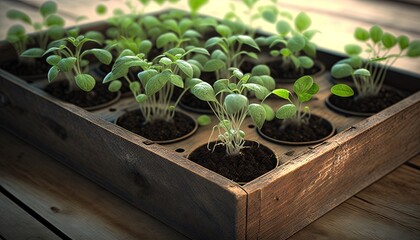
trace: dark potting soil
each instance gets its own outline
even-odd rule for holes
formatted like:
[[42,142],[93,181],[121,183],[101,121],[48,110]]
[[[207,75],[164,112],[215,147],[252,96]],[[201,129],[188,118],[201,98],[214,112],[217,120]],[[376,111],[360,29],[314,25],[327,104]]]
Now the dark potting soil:
[[48,64],[44,58],[39,58],[34,59],[30,59],[30,61],[26,62],[27,61],[20,62],[17,60],[10,61],[2,63],[1,68],[17,76],[19,76],[25,79],[26,81],[25,77],[29,77],[30,78],[37,75],[45,76],[46,77],[49,70],[51,66]]
[[277,119],[277,118],[271,121],[265,122],[263,126],[260,131],[262,134],[273,139],[282,141],[295,142],[307,142],[319,140],[324,138],[331,134],[333,129],[329,122],[322,118],[311,114],[308,124],[302,124],[300,127],[294,124],[289,124],[283,125],[283,120]]
[[[244,148],[240,154],[232,156],[227,155],[225,147],[220,145],[216,146],[213,151],[208,149],[206,144],[196,149],[189,155],[189,159],[223,176],[236,182],[248,182],[262,175],[276,167],[277,162],[275,154],[268,148],[255,142],[247,141]],[[213,141],[210,145],[210,149],[213,149],[215,143]]]
[[133,110],[125,113],[117,120],[116,124],[122,127],[146,138],[153,141],[161,141],[177,139],[186,135],[193,131],[195,127],[195,123],[192,118],[180,112],[176,112],[172,122],[167,122],[163,120],[157,120],[148,124],[144,124],[144,118],[140,110]]
[[108,91],[107,86],[97,82],[94,88],[91,92],[86,92],[79,90],[68,92],[68,81],[58,81],[56,82],[52,82],[46,86],[45,91],[53,96],[58,98],[62,100],[76,105],[83,108],[92,107],[104,104],[113,100],[117,97],[117,93],[113,93]]
[[398,102],[404,98],[401,94],[396,91],[392,89],[386,88],[382,88],[382,89],[377,96],[370,96],[365,98],[349,97],[339,97],[332,94],[329,98],[330,103],[339,108],[350,111],[362,113],[376,113]]
[[270,68],[271,72],[271,75],[276,81],[281,82],[293,82],[299,78],[305,75],[313,75],[319,73],[322,69],[319,64],[315,63],[313,67],[309,69],[303,69],[303,72],[298,72],[293,68],[283,69],[282,66],[282,61],[272,61],[265,64]]

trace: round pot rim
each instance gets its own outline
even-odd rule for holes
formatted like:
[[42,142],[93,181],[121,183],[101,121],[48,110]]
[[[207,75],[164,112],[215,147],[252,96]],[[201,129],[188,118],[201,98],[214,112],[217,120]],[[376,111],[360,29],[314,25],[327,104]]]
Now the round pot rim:
[[[177,114],[182,114],[186,116],[192,120],[194,124],[194,126],[192,130],[186,134],[177,138],[165,140],[154,140],[148,139],[150,141],[154,143],[161,144],[168,144],[178,142],[188,138],[194,134],[198,129],[198,124],[195,118],[193,117],[189,114],[183,111],[176,109],[175,112],[179,113]],[[140,109],[136,106],[132,106],[120,110],[112,121],[115,125],[119,126],[117,123],[118,119],[126,113],[129,112],[138,110]],[[139,134],[132,132],[133,133],[138,135],[146,139],[147,139],[146,137],[142,136]],[[121,127],[125,129],[125,128],[121,126],[119,127]],[[131,132],[128,128],[127,130]]]
[[[271,171],[278,167],[280,164],[280,157],[269,147],[257,141],[253,140],[244,140],[247,142],[251,142],[255,143],[259,146],[261,145],[263,146],[270,151],[271,151],[274,156],[276,160],[275,167],[262,175],[259,176],[252,180],[247,182],[241,181],[234,181],[230,179],[229,180],[238,184],[242,186],[256,179],[261,177]],[[189,159],[190,155],[197,149],[207,145],[209,143],[205,143],[205,144],[200,145],[196,148],[191,151],[186,157],[187,159],[196,164],[207,169],[206,167],[202,166],[199,164]],[[221,176],[226,178],[226,177],[210,169],[208,169],[208,170],[213,172]],[[217,141],[216,139],[215,141],[211,141],[210,143],[216,143]]]
[[107,102],[100,104],[92,106],[86,107],[81,107],[84,109],[88,111],[92,111],[102,109],[104,108],[112,105],[119,101],[122,95],[120,91],[118,91],[116,97],[111,100]]
[[315,114],[310,114],[313,116],[315,116],[323,120],[331,126],[331,130],[329,134],[326,136],[322,138],[316,140],[299,142],[295,142],[284,140],[277,139],[269,136],[264,133],[259,129],[257,129],[258,134],[262,137],[269,141],[279,144],[289,145],[296,146],[311,145],[323,142],[336,134],[336,128],[333,123],[329,120],[320,116]]

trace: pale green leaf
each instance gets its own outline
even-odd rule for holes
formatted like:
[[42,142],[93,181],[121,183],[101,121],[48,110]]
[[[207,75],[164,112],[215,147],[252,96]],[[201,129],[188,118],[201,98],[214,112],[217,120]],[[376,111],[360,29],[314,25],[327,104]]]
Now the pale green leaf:
[[90,75],[88,74],[77,74],[75,78],[77,86],[82,90],[87,92],[91,91],[94,87],[96,83],[95,79]]
[[297,107],[293,104],[286,104],[282,106],[276,111],[276,118],[281,119],[287,119],[292,117],[295,116],[295,115],[297,111]]
[[354,93],[353,89],[349,86],[345,84],[335,84],[330,90],[332,94],[342,97],[349,97],[354,95]]
[[223,104],[225,109],[228,114],[233,114],[243,110],[243,109],[247,107],[248,103],[248,98],[240,94],[233,93],[226,96]]
[[255,125],[260,129],[263,125],[266,119],[266,111],[264,107],[262,105],[253,103],[248,106],[248,112]]

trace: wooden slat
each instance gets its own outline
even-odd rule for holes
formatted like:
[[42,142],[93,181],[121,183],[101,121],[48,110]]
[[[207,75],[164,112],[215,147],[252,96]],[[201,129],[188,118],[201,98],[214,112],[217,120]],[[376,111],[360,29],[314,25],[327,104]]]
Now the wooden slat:
[[408,163],[412,164],[417,167],[418,170],[420,167],[420,156],[416,156],[418,157],[413,158],[408,161]]
[[[337,239],[341,236],[351,239],[418,239],[420,236],[420,210],[419,205],[420,187],[420,171],[411,168],[403,164],[402,166],[365,189],[339,206],[306,227],[294,235],[291,239],[307,239],[309,236],[326,239]],[[420,157],[418,154],[416,158]]]
[[4,195],[0,192],[0,236],[5,239],[21,240],[32,239],[62,239],[47,228]]
[[[0,183],[3,187],[70,238],[75,239],[179,239],[188,239],[179,233],[143,212],[128,204],[119,198],[74,172],[50,157],[6,132],[0,128]],[[17,219],[9,219],[12,215],[9,209],[1,201],[0,210],[6,213],[0,215],[2,222],[0,232],[7,239],[18,239],[13,237],[8,238],[9,234],[6,230],[18,233],[18,228],[22,225],[22,236],[34,230],[32,234],[43,233],[35,228],[24,227],[28,221],[19,215]],[[55,239],[46,237],[44,239]],[[15,223],[17,225],[9,225]]]
[[156,144],[149,145],[145,139],[103,120],[73,105],[57,101],[41,90],[27,85],[18,79],[5,73],[11,81],[0,77],[0,83],[2,94],[8,99],[6,104],[0,107],[0,125],[13,130],[16,134],[50,154],[63,163],[150,214],[155,216],[169,225],[193,238],[213,237],[228,238],[244,238],[246,223],[246,195],[240,186],[186,159],[179,156],[165,148]]
[[[261,199],[260,213],[248,213],[248,215],[261,215],[259,234],[259,238],[276,239],[283,239],[317,218],[395,168],[411,157],[419,153],[420,137],[420,114],[420,92],[412,96],[358,124],[343,133],[332,138],[324,144],[312,149],[305,154],[269,173],[258,182],[251,183],[244,187],[251,196],[255,196]],[[393,129],[392,133],[385,129]],[[404,151],[396,151],[396,149],[404,149]],[[256,229],[247,229],[252,232]],[[385,142],[388,147],[383,147]]]

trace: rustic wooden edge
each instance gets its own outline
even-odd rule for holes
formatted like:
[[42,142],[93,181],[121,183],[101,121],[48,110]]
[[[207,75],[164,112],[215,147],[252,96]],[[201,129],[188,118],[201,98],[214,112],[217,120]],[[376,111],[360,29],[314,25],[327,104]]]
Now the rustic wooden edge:
[[246,194],[239,185],[197,165],[186,159],[156,144],[149,145],[145,139],[99,118],[80,108],[53,98],[41,90],[28,85],[21,80],[0,69],[0,81],[2,100],[0,124],[17,135],[68,166],[148,213],[155,216],[164,222],[190,237],[200,239],[219,237],[245,239],[246,213]]
[[420,93],[419,91],[391,107],[371,117],[364,120],[320,145],[309,148],[307,152],[264,176],[258,181],[252,182],[243,187],[248,193],[248,202],[259,206],[248,211],[248,236],[257,236],[261,239],[283,239],[291,235],[392,170],[408,159],[419,153],[420,136]]

